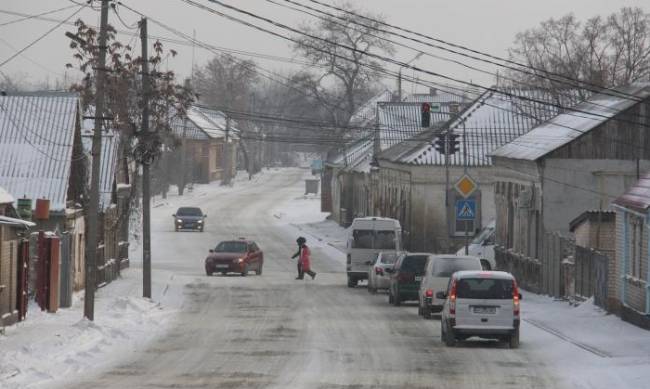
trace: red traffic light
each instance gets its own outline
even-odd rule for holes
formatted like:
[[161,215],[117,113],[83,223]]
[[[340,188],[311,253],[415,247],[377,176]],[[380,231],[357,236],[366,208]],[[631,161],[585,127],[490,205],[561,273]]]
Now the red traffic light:
[[431,110],[431,105],[428,103],[422,103],[421,108],[422,113],[429,113]]

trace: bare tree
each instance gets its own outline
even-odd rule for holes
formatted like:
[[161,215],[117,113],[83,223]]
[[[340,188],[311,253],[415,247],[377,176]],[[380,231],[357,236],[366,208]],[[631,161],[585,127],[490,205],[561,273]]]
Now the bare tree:
[[[644,13],[642,9],[626,7],[605,18],[597,16],[582,23],[572,15],[567,15],[558,19],[550,19],[533,28],[517,34],[514,44],[510,51],[511,58],[535,69],[528,69],[529,74],[516,71],[510,72],[510,76],[518,81],[555,91],[579,86],[583,89],[591,89],[595,86],[604,88],[627,84],[636,81],[650,79],[650,14]],[[581,81],[585,83],[572,83],[565,78]]]
[[[346,126],[357,108],[369,95],[381,77],[382,64],[364,55],[363,52],[372,52],[376,54],[390,55],[395,52],[394,46],[384,39],[384,34],[376,30],[381,27],[379,21],[384,19],[379,16],[357,9],[349,3],[343,3],[341,7],[354,13],[369,18],[367,19],[344,12],[322,18],[316,24],[306,23],[300,27],[304,33],[315,38],[300,34],[294,37],[299,42],[294,45],[294,51],[319,69],[303,74],[302,84],[312,92],[324,107],[328,108],[333,123],[339,126]],[[354,50],[344,49],[341,45],[355,49]]]

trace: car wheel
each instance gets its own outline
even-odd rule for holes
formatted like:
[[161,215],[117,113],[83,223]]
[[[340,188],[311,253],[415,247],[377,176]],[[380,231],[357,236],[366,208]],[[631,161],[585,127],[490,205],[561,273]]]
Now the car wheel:
[[433,317],[432,316],[431,308],[425,305],[422,309],[422,315],[425,319],[429,320]]
[[393,297],[393,304],[396,306],[400,306],[401,304],[401,297],[399,293],[399,291],[397,291]]
[[423,315],[422,310],[422,308],[419,304],[418,307],[418,316],[422,316]]
[[390,290],[389,289],[388,296],[388,302],[389,304],[393,304],[394,299],[392,294]]
[[208,271],[206,270],[207,277],[208,276],[212,276],[213,274],[213,272],[212,271]]
[[248,265],[246,265],[243,270],[241,274],[242,277],[246,277],[248,274]]
[[349,276],[348,277],[347,286],[350,288],[355,288],[357,285],[358,281],[356,278]]
[[509,336],[508,340],[508,344],[511,349],[515,349],[519,347],[520,342],[519,335],[519,330],[518,328]]
[[448,326],[446,323],[442,326],[446,329],[443,332],[443,340],[445,344],[447,347],[451,347],[455,346],[456,342],[456,339],[452,329],[448,328]]
[[259,265],[258,269],[256,271],[256,275],[260,276],[261,275],[262,275],[263,270],[263,266],[261,265]]
[[177,227],[175,227],[175,232],[178,232],[179,230],[179,228]]

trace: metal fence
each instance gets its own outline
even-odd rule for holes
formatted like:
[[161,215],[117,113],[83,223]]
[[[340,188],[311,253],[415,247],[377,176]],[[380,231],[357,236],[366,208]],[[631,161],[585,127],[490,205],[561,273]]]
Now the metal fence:
[[571,257],[575,248],[574,242],[556,233],[545,233],[540,258],[533,258],[508,250],[501,246],[495,247],[495,257],[498,269],[512,273],[523,288],[536,293],[545,294],[555,297],[562,297],[566,295],[564,268],[561,263]]

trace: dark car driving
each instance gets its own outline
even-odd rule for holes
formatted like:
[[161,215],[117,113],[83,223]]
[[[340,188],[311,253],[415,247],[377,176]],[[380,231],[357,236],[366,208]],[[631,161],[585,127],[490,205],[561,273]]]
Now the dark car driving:
[[174,218],[174,223],[175,231],[184,230],[197,230],[203,232],[204,229],[205,219],[208,216],[204,214],[200,208],[196,207],[180,207],[173,216]]
[[205,270],[208,277],[214,273],[220,273],[224,275],[227,273],[239,273],[243,276],[247,275],[249,271],[255,271],[257,275],[262,275],[264,257],[263,253],[257,244],[249,240],[241,239],[239,240],[223,241],[218,244],[215,249],[210,250],[210,253],[205,261]]
[[391,275],[390,279],[389,294],[389,303],[399,306],[401,302],[409,300],[418,300],[420,284],[426,267],[427,261],[432,255],[428,253],[409,253],[399,258],[392,269],[386,269]]

